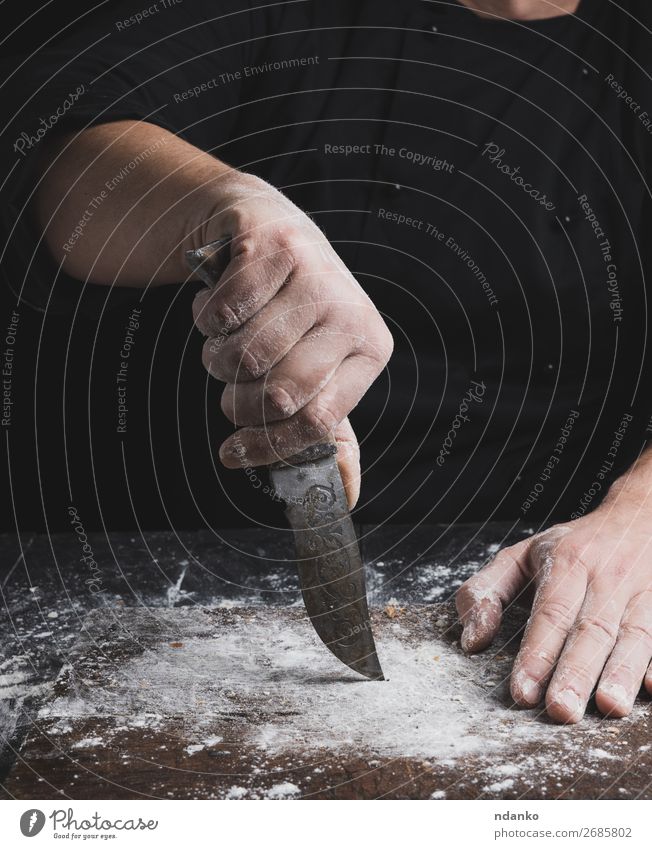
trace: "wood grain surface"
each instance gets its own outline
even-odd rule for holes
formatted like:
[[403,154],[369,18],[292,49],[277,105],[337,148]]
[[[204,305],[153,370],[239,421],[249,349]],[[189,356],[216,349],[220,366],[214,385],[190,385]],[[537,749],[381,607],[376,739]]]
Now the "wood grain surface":
[[512,609],[493,648],[475,659],[462,656],[454,610],[450,604],[390,605],[372,611],[374,628],[388,682],[366,682],[342,666],[322,647],[300,607],[214,609],[191,607],[176,609],[127,607],[92,611],[55,682],[43,698],[4,786],[7,796],[18,798],[416,798],[651,798],[652,790],[651,705],[643,695],[627,720],[601,719],[592,708],[584,722],[571,728],[552,725],[539,711],[517,710],[508,697],[508,677],[525,614]]

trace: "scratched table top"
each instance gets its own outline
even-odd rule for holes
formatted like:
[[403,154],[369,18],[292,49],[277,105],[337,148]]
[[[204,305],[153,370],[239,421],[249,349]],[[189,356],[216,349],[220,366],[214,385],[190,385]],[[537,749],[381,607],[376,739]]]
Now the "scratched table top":
[[237,530],[221,533],[89,534],[92,560],[74,535],[1,537],[3,619],[0,651],[0,780],[6,798],[440,798],[651,798],[652,748],[649,744],[652,705],[642,696],[631,719],[606,721],[590,710],[587,721],[574,729],[554,727],[537,711],[516,711],[510,703],[506,681],[526,611],[512,610],[493,649],[476,659],[465,658],[458,649],[459,629],[450,600],[460,583],[484,564],[500,546],[522,539],[530,529],[523,525],[495,524],[482,526],[358,528],[379,647],[389,682],[360,682],[324,650],[304,617],[292,554],[291,535],[261,530]]

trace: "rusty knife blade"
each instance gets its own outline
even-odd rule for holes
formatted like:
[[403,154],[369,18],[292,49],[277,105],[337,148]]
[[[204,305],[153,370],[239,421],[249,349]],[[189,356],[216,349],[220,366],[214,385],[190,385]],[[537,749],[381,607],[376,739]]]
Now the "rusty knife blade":
[[300,583],[307,613],[318,635],[332,653],[348,666],[367,678],[380,680],[384,678],[376,650],[368,609],[364,571],[357,539],[335,455],[337,450],[334,443],[315,445],[287,459],[270,465],[270,475],[275,495],[286,503],[285,512],[294,534]]

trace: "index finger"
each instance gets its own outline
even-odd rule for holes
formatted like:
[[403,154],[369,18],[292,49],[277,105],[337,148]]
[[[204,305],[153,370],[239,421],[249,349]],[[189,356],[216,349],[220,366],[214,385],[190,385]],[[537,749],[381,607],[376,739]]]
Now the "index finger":
[[568,634],[576,619],[586,594],[587,582],[586,572],[580,561],[550,550],[532,547],[529,557],[539,558],[539,564],[533,564],[538,575],[536,592],[532,610],[519,652],[514,664],[511,680],[511,695],[517,703],[527,707],[533,707],[540,701],[545,687],[564,646]]
[[193,301],[193,316],[195,324],[203,335],[210,337],[228,334],[237,329],[269,302],[289,279],[295,266],[290,250],[280,247],[267,251],[260,250],[251,240],[246,239],[232,244],[230,261],[221,275],[215,280],[210,280],[210,271],[204,279],[213,283],[210,287],[199,291]]

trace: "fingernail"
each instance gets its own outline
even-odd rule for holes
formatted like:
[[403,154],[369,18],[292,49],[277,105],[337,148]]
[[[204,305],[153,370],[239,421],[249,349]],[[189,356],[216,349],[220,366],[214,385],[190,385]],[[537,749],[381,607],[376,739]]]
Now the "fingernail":
[[629,712],[633,706],[633,700],[631,696],[623,685],[616,682],[610,682],[608,681],[600,684],[599,690],[601,694],[609,697],[617,707],[625,711]]
[[529,703],[535,704],[540,700],[541,692],[541,688],[538,682],[529,677],[525,677],[517,680],[517,688],[524,700]]
[[554,702],[568,711],[570,715],[570,719],[580,719],[584,712],[584,703],[574,691],[566,688],[553,698]]
[[242,465],[246,465],[246,458],[244,446],[236,442],[229,439],[222,444],[219,450],[220,458],[222,462],[237,461]]

